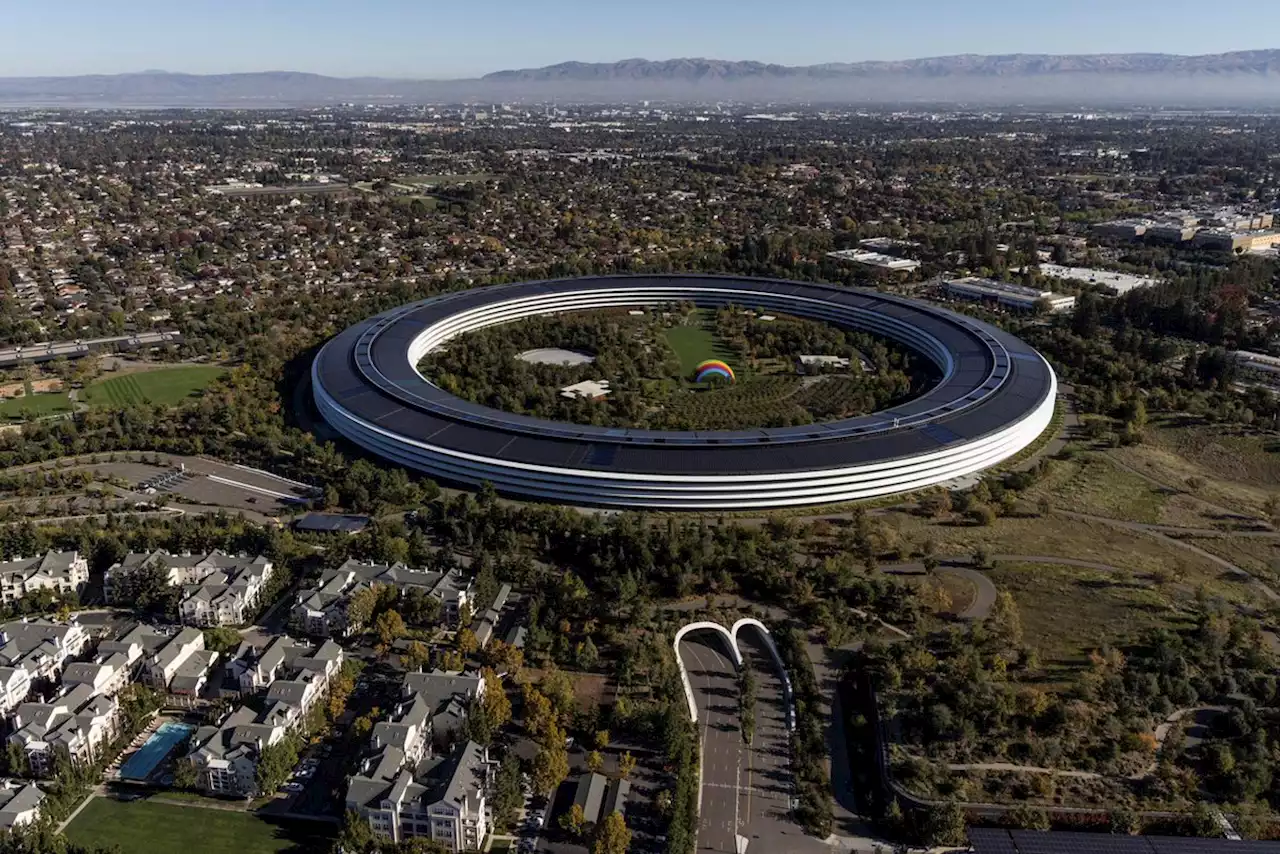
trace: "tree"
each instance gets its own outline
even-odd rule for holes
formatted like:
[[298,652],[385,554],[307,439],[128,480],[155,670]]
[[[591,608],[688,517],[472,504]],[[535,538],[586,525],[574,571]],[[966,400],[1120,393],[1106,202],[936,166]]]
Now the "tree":
[[592,741],[594,748],[598,750],[603,750],[611,743],[611,735],[609,729],[600,729],[594,733]]
[[357,629],[365,625],[372,617],[377,601],[377,592],[371,588],[366,588],[357,591],[349,598],[345,611],[346,622],[350,628]]
[[512,719],[512,708],[511,703],[503,687],[502,681],[493,668],[481,668],[481,675],[485,686],[482,701],[483,705],[492,725],[496,728],[504,726]]
[[603,766],[603,758],[599,751],[593,750],[588,753],[586,760],[586,766],[588,770],[593,773],[599,773]]
[[206,649],[226,655],[236,652],[242,640],[241,635],[235,630],[229,627],[220,626],[204,630],[203,635]]
[[455,634],[455,645],[458,651],[464,655],[470,655],[476,652],[479,648],[479,643],[474,632],[469,628],[462,628]]
[[1009,646],[1017,646],[1021,644],[1023,635],[1019,609],[1010,591],[1000,591],[997,595],[996,600],[986,621],[993,631],[998,632]]
[[499,826],[505,829],[513,827],[523,800],[521,781],[521,771],[518,758],[513,753],[507,756],[501,764],[495,777],[494,800],[495,820]]
[[569,771],[568,755],[562,740],[559,744],[544,744],[535,756],[531,774],[533,790],[537,793],[549,798],[568,775]]
[[402,664],[409,670],[418,671],[431,660],[431,649],[424,643],[418,640],[412,640],[401,657]]
[[602,820],[596,831],[592,854],[627,854],[632,838],[632,833],[627,827],[622,813],[615,810]]
[[404,636],[407,630],[404,621],[398,612],[394,610],[387,610],[380,614],[375,621],[374,629],[382,646],[389,647],[396,640]]
[[567,813],[562,815],[559,821],[561,828],[575,838],[581,838],[585,832],[587,821],[583,807],[575,802]]
[[373,718],[369,715],[361,715],[355,719],[352,725],[352,730],[357,738],[362,739],[369,735],[373,726]]
[[179,758],[173,765],[174,785],[181,789],[194,789],[198,782],[197,772],[193,763],[189,760],[185,758]]
[[966,843],[966,819],[964,811],[957,802],[949,801],[930,808],[925,821],[925,839],[930,846],[958,846]]
[[1051,827],[1049,816],[1044,809],[1023,803],[1017,805],[1014,809],[1005,814],[1005,819],[1009,825],[1017,829],[1046,831]]
[[524,718],[526,727],[531,735],[542,744],[549,729],[556,726],[556,720],[553,707],[549,699],[530,683],[526,683],[523,688]]
[[576,662],[579,669],[585,671],[591,671],[597,666],[599,659],[598,649],[589,635],[584,641],[579,644],[576,650]]
[[633,772],[636,766],[636,760],[629,751],[625,751],[619,758],[619,778],[626,779]]
[[277,790],[288,778],[292,770],[299,760],[296,737],[288,736],[275,744],[264,746],[259,755],[255,776],[259,794],[269,794]]

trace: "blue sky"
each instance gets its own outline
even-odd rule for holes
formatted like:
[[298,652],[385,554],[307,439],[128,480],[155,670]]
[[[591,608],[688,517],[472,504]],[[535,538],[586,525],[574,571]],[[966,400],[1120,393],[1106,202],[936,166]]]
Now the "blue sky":
[[0,76],[126,72],[154,69],[200,73],[295,69],[350,77],[361,74],[425,78],[465,77],[499,69],[538,66],[566,60],[607,61],[639,56],[655,59],[689,56],[760,60],[789,64],[907,58],[963,53],[1064,53],[1141,51],[1189,53],[1280,47],[1280,22],[1273,0],[1237,0],[1218,15],[1200,0],[781,0],[471,0],[467,3],[419,0],[0,0]]

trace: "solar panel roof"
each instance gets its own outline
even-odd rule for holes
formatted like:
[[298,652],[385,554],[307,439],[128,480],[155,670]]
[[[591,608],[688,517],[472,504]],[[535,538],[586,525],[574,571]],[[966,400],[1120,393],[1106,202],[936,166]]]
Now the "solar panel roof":
[[[1053,376],[1044,361],[1025,343],[996,328],[946,310],[871,291],[783,281],[701,276],[634,276],[523,283],[470,290],[406,306],[359,323],[332,339],[317,357],[316,374],[326,391],[352,415],[399,435],[456,451],[535,465],[567,465],[652,475],[674,474],[717,475],[777,473],[850,467],[938,451],[997,432],[1034,410],[1050,392]],[[544,293],[599,291],[657,287],[698,291],[710,302],[747,289],[762,299],[789,295],[836,305],[847,311],[873,311],[898,318],[943,345],[955,357],[952,372],[924,394],[887,412],[803,427],[733,431],[665,432],[596,427],[561,423],[501,412],[456,398],[422,378],[407,357],[407,347],[423,329],[463,310]]]

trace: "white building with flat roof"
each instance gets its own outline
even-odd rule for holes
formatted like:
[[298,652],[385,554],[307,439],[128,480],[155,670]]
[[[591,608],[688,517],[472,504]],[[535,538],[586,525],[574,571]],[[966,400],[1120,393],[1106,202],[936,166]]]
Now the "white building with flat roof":
[[609,382],[605,380],[586,380],[560,389],[560,396],[569,399],[585,398],[592,400],[601,400],[610,393]]
[[900,258],[877,252],[861,250],[840,250],[828,253],[829,257],[862,265],[890,271],[909,272],[918,269],[921,265],[920,261]]
[[976,277],[967,277],[944,282],[944,289],[948,295],[962,299],[978,301],[992,301],[1002,306],[1023,310],[1033,310],[1043,303],[1053,312],[1072,310],[1075,304],[1075,297],[1017,284]]
[[1129,274],[1099,269],[1066,266],[1050,263],[1040,263],[1039,272],[1044,276],[1063,281],[1073,281],[1100,286],[1109,289],[1117,295],[1123,295],[1131,291],[1159,284],[1160,280],[1153,277]]

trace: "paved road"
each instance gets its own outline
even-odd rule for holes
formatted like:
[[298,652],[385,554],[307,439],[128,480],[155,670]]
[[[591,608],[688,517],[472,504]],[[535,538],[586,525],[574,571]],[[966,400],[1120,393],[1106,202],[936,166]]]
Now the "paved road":
[[702,781],[698,851],[736,852],[734,824],[738,808],[738,789],[742,758],[742,742],[738,719],[736,670],[722,639],[708,632],[697,632],[682,641],[681,655],[693,686],[698,712],[699,735],[702,745]]

